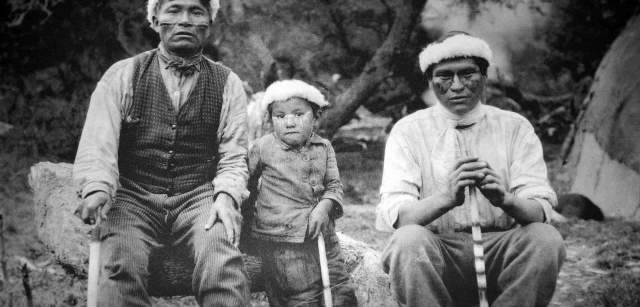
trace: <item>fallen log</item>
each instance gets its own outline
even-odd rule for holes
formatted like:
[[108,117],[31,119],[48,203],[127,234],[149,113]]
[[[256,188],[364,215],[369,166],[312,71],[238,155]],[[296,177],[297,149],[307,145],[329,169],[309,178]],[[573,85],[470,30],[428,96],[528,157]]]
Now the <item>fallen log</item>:
[[[42,162],[32,166],[28,181],[33,191],[35,219],[38,230],[38,236],[57,261],[79,275],[86,275],[88,266],[88,234],[92,226],[83,224],[73,213],[80,201],[71,178],[72,164]],[[392,297],[388,277],[381,269],[379,253],[366,244],[352,239],[345,235],[339,234],[347,268],[356,286],[356,295],[361,306],[392,306],[396,304]],[[193,267],[188,256],[179,250],[162,249],[151,255],[150,264],[149,293],[154,296],[191,295],[191,274]],[[260,259],[246,254],[243,259],[250,279],[252,292],[262,291],[263,285],[262,273],[260,269]]]

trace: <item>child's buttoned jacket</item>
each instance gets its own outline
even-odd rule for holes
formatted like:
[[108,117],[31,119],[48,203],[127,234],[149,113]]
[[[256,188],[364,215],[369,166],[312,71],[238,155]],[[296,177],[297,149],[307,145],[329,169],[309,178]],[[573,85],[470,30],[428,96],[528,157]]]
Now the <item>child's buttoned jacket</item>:
[[339,218],[343,214],[342,205],[343,192],[334,151],[329,141],[313,134],[305,145],[298,148],[293,148],[277,139],[273,133],[264,136],[258,140],[249,151],[248,162],[250,175],[249,188],[251,193],[250,204],[255,200],[255,205],[252,209],[251,236],[258,239],[281,242],[299,243],[304,242],[307,230],[309,214],[321,199],[330,199],[335,202],[331,215],[332,219]]

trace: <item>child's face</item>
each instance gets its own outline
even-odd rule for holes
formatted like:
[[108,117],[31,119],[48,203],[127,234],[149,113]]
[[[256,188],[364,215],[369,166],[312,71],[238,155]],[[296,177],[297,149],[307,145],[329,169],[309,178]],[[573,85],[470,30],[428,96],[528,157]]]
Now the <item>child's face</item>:
[[313,127],[315,120],[312,108],[307,100],[295,97],[282,101],[276,101],[272,103],[271,110],[271,117],[273,124],[275,135],[286,144],[293,147],[297,147],[305,144],[310,137],[313,131]]

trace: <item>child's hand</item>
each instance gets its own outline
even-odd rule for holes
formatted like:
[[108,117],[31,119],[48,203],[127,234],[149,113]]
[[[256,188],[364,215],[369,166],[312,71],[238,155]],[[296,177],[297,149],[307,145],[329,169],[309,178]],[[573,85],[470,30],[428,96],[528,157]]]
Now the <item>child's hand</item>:
[[329,225],[329,213],[333,206],[333,202],[328,199],[322,199],[318,204],[311,212],[309,218],[309,229],[308,233],[310,238],[313,239],[317,238],[320,232],[326,233],[327,229]]

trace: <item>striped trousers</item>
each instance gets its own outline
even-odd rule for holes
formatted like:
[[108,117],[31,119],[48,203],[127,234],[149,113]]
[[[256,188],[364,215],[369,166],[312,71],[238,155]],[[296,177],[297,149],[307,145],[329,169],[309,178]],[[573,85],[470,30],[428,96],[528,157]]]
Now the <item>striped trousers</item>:
[[134,183],[122,178],[122,186],[118,191],[112,208],[103,222],[99,226],[99,234],[102,242],[101,253],[101,274],[98,286],[99,290],[99,306],[151,306],[147,289],[149,273],[148,269],[149,257],[153,250],[168,244],[172,247],[191,250],[195,264],[192,280],[192,289],[200,306],[248,306],[250,293],[241,253],[226,237],[223,225],[219,222],[206,232],[204,226],[213,202],[213,187],[211,183],[205,184],[189,192],[174,196],[150,193]]
[[[382,255],[383,269],[390,277],[394,293],[400,306],[478,306],[478,293],[474,265],[473,242],[470,234],[462,232],[458,233],[435,234],[424,227],[416,225],[410,225],[396,229]],[[514,306],[547,306],[553,295],[557,279],[565,254],[563,241],[558,231],[551,225],[540,223],[531,224],[509,230],[483,233],[487,282],[487,295],[490,305],[495,307]]]

